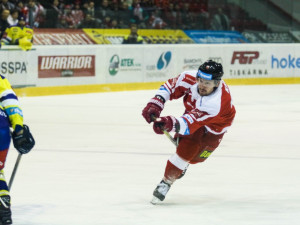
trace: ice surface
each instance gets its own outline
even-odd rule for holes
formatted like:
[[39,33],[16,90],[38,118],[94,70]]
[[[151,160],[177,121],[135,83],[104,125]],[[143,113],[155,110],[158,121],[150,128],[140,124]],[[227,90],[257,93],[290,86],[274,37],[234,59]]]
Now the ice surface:
[[[300,118],[300,85],[271,85],[269,86],[230,86],[237,112],[236,119],[218,148],[205,163],[190,166],[185,176],[172,186],[163,204],[154,206],[150,203],[153,191],[162,178],[167,159],[175,150],[173,144],[164,136],[156,135],[142,117],[141,112],[146,103],[154,94],[156,90],[39,97],[19,98],[24,112],[25,123],[29,125],[36,140],[36,147],[32,152],[22,157],[11,191],[14,224],[23,225],[190,225],[198,224],[209,225],[300,225],[300,144],[299,140]],[[167,102],[163,115],[180,116],[183,111],[182,100]],[[8,181],[17,156],[16,151],[11,147],[6,164],[6,176]]]

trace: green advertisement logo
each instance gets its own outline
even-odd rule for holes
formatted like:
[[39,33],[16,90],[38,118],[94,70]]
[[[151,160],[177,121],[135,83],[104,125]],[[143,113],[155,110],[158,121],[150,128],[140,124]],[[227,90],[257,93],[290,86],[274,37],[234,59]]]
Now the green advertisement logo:
[[115,54],[115,55],[112,56],[110,60],[109,70],[109,74],[113,76],[117,74],[119,70],[119,66],[120,62],[119,56]]

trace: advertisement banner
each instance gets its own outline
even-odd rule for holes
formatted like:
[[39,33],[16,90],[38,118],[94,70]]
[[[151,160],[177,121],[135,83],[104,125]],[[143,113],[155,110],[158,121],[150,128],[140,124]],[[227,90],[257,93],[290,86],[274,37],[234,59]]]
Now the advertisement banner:
[[145,47],[144,64],[144,81],[152,82],[153,81],[164,81],[170,78],[177,76],[180,72],[178,68],[179,67],[178,62],[178,58],[180,54],[180,51],[178,51],[177,45],[173,45],[169,46],[165,45],[158,48],[152,48],[148,45],[146,49]]
[[110,48],[106,48],[107,57],[105,60],[105,79],[107,83],[111,83],[134,82],[143,82],[143,61],[144,51],[134,51],[129,47],[125,46],[122,48],[115,48],[117,47]]
[[269,67],[270,57],[267,51],[256,45],[257,46],[242,46],[230,48],[226,48],[226,61],[224,65],[226,69],[226,78],[232,78],[230,79],[241,78],[263,78],[270,77],[271,73]]
[[297,42],[300,42],[300,31],[290,31],[291,35],[295,38],[296,41],[297,39]]
[[216,43],[222,43],[220,44],[229,43],[245,43],[249,42],[243,35],[238,32],[234,31],[207,31],[193,30],[189,30],[184,32],[196,43],[203,43],[203,44],[207,43],[211,44]]
[[226,73],[229,75],[225,78],[267,78],[290,77],[300,77],[300,56],[299,54],[300,46],[291,44],[268,44],[266,45],[245,45],[231,48],[227,48],[227,60],[223,67],[227,68]]
[[208,47],[205,45],[197,45],[196,49],[195,46],[193,46],[187,45],[182,48],[181,47],[178,53],[179,54],[177,63],[176,64],[178,68],[182,71],[194,70],[198,70],[199,66],[208,60],[213,60],[219,63],[223,64],[224,62],[225,53],[224,52],[224,48],[216,47]]
[[251,43],[263,43],[266,41],[262,39],[257,33],[248,31],[246,31],[241,34]]
[[70,77],[91,76],[95,76],[95,55],[60,55],[58,56],[38,56],[38,77],[41,78],[66,77]]
[[144,39],[147,44],[188,44],[195,43],[184,31],[180,30],[157,30],[145,29],[140,31],[139,35],[140,34]]
[[287,45],[291,47],[287,48],[285,47],[287,46],[282,45],[281,46],[275,47],[271,50],[269,55],[271,74],[273,76],[281,76],[300,77],[300,46],[298,45]]
[[[95,48],[95,45],[88,45],[66,46],[62,46],[58,45],[56,46],[37,46],[37,55],[36,59],[37,63],[37,86],[53,86],[76,85],[93,84],[103,81],[97,78],[102,77],[97,75],[97,69],[101,68],[101,63],[103,51],[98,52],[98,48]],[[98,47],[101,49],[101,46]]]
[[252,43],[292,43],[299,42],[299,40],[289,32],[265,32],[251,31],[242,32],[244,33],[242,34]]
[[96,43],[87,35],[80,29],[67,29],[69,30],[63,29],[34,29],[34,45],[91,45]]
[[36,50],[26,51],[22,51],[18,49],[12,50],[1,49],[0,54],[1,59],[0,64],[0,73],[8,78],[14,87],[24,86],[37,86],[41,87],[50,86],[57,86],[76,85],[149,82],[163,82],[170,78],[177,76],[184,71],[195,70],[207,60],[211,59],[222,64],[224,69],[224,79],[238,80],[249,79],[257,80],[259,83],[260,78],[300,78],[300,46],[293,44],[232,44],[228,45],[212,44],[207,45],[191,44],[169,44],[165,45],[105,45],[83,46],[36,46]]
[[2,48],[0,52],[0,71],[1,75],[5,76],[11,83],[13,87],[18,87],[35,86],[37,78],[37,52],[34,50],[28,51],[24,51],[16,47],[14,48]]
[[[138,34],[144,38],[144,44],[167,44],[188,43],[194,43],[194,41],[190,38],[181,30],[159,30],[139,29]],[[125,35],[129,35],[130,31],[129,29],[82,29],[95,43],[100,44],[122,44]]]
[[270,43],[294,43],[296,41],[293,37],[289,32],[274,32],[270,33],[266,32],[258,32],[259,37],[260,37],[265,41],[263,42]]

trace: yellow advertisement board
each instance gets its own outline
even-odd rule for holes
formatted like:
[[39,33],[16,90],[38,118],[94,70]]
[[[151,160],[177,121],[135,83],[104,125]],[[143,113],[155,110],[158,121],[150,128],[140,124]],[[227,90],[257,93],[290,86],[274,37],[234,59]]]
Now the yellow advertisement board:
[[[194,41],[190,38],[181,30],[169,30],[139,29],[138,34],[143,37],[145,44],[169,44],[190,43],[194,43]],[[84,32],[94,41],[98,44],[121,44],[123,40],[124,36],[129,35],[130,31],[129,29],[83,29]]]

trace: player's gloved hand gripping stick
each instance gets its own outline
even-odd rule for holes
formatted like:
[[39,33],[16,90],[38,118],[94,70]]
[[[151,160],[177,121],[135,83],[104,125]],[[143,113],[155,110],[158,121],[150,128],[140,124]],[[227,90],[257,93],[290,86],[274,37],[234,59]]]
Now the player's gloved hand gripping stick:
[[28,126],[24,124],[23,127],[19,125],[16,125],[16,127],[14,131],[12,133],[12,138],[14,146],[17,150],[19,153],[18,157],[15,164],[12,174],[10,178],[9,184],[8,187],[10,191],[17,169],[21,159],[21,157],[23,154],[27,154],[33,148],[35,144],[35,141],[30,131]]
[[[168,138],[176,147],[178,146],[179,138],[179,136],[176,141],[172,136],[171,136],[169,132],[165,130],[161,125],[160,128],[160,129]],[[157,118],[153,115],[151,115],[152,122],[153,121],[157,120],[155,119]]]

